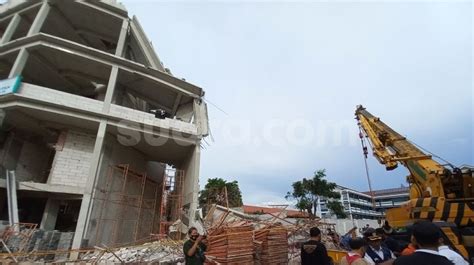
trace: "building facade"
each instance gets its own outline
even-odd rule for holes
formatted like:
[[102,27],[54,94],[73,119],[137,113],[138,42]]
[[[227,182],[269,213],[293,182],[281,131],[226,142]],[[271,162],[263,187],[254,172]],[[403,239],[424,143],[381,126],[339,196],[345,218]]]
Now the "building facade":
[[[163,65],[146,36],[136,17],[129,18],[125,7],[113,0],[93,1],[39,1],[12,0],[0,6],[0,80],[22,80],[16,91],[0,91],[0,141],[1,167],[0,190],[3,201],[7,196],[6,170],[14,173],[17,182],[18,222],[39,224],[43,230],[74,231],[73,248],[104,244],[115,244],[135,241],[154,233],[163,232],[163,225],[175,219],[191,222],[187,217],[194,216],[197,205],[201,139],[208,134],[207,107],[203,100],[203,89],[174,76]],[[0,211],[3,219],[8,218],[4,200]]]
[[[408,187],[404,187],[392,189],[377,190],[373,192],[374,196],[372,197],[369,192],[361,192],[345,187],[338,185],[335,191],[341,194],[339,200],[344,207],[345,212],[350,219],[379,219],[383,217],[386,210],[392,208],[399,206],[404,202],[408,201],[409,197],[408,191]],[[329,218],[333,215],[327,207],[328,199],[323,197],[318,199],[317,208],[317,215],[325,218]]]
[[[381,190],[377,190],[373,191],[375,202],[375,206],[377,211],[384,214],[386,210],[397,207],[401,206],[405,202],[409,201],[409,187],[401,187],[399,188],[385,189]],[[370,196],[370,192],[363,192],[366,194]]]

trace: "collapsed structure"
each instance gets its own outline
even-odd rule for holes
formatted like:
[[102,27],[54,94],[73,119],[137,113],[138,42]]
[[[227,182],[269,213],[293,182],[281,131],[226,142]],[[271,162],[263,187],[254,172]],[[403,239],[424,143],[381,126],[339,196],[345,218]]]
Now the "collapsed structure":
[[208,121],[203,89],[173,76],[163,65],[143,31],[136,17],[129,18],[126,9],[114,0],[92,1],[39,1],[11,0],[0,7],[0,79],[23,80],[16,91],[0,91],[0,175],[0,212],[2,219],[7,219],[7,192],[6,171],[13,171],[16,178],[19,222],[39,224],[43,231],[55,230],[74,233],[72,249],[103,244],[112,245],[135,242],[154,234],[163,233],[171,223],[179,219],[188,224],[195,213],[197,202],[201,139],[208,134]]

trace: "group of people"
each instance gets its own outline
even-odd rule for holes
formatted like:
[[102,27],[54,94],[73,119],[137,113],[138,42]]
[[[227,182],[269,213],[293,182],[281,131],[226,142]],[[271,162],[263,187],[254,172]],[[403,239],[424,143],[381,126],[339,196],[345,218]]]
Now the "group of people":
[[[349,248],[347,255],[340,260],[339,265],[457,265],[470,265],[461,255],[444,244],[443,236],[439,227],[432,222],[424,221],[419,221],[412,226],[410,243],[404,247],[399,242],[391,236],[392,232],[389,227],[385,227],[376,229],[370,228],[365,229],[363,233],[363,237],[354,237],[353,234],[356,228],[351,229],[348,233],[340,238],[335,231],[328,231],[328,234],[343,247]],[[310,240],[304,243],[301,248],[301,265],[335,265],[329,256],[326,247],[321,241],[321,232],[319,228],[315,227],[310,229]],[[188,230],[189,240],[184,243],[183,249],[185,256],[185,261],[187,265],[202,265],[206,261],[205,252],[207,248],[206,237],[198,233],[197,229],[193,227]]]
[[[459,254],[445,245],[440,228],[431,222],[425,221],[419,221],[412,226],[410,243],[407,247],[402,247],[399,241],[391,237],[392,232],[390,227],[378,228],[379,229],[368,228],[363,230],[363,237],[351,237],[347,234],[343,236],[340,242],[341,246],[347,246],[350,250],[345,257],[340,260],[340,265],[440,265],[468,265],[469,263]],[[315,227],[310,229],[310,240],[304,243],[301,249],[301,259],[302,265],[329,265],[333,264],[331,259],[328,255],[326,247],[321,241],[321,232],[319,228]]]

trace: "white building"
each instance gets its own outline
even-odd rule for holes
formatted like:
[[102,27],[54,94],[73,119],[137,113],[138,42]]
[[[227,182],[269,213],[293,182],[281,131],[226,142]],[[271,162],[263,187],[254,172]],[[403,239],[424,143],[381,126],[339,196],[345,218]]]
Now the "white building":
[[[340,193],[340,201],[344,208],[346,213],[350,219],[375,219],[382,218],[386,209],[392,208],[400,205],[404,202],[408,200],[408,188],[406,187],[391,189],[373,191],[374,195],[373,200],[369,192],[361,192],[345,187],[338,185],[336,191]],[[318,202],[316,215],[324,218],[328,218],[332,215],[327,206],[328,198],[320,198]]]

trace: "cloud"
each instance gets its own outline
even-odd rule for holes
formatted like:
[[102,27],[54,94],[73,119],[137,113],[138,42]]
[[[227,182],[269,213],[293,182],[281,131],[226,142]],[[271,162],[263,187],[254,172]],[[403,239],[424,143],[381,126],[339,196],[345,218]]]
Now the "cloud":
[[[472,11],[470,2],[415,2],[398,1],[389,3],[365,2],[281,2],[275,3],[235,2],[228,4],[217,2],[194,3],[186,2],[144,2],[125,1],[126,5],[141,21],[145,31],[164,62],[176,75],[203,87],[208,101],[214,142],[201,154],[201,183],[208,177],[231,177],[238,180],[244,193],[244,202],[279,202],[293,182],[321,168],[327,169],[329,180],[360,190],[368,190],[363,159],[354,116],[355,105],[362,104],[396,130],[417,143],[457,164],[473,163],[473,158],[472,27]],[[395,171],[387,172],[373,157],[369,157],[369,168],[374,188],[397,187],[404,182],[408,171],[401,166]]]

